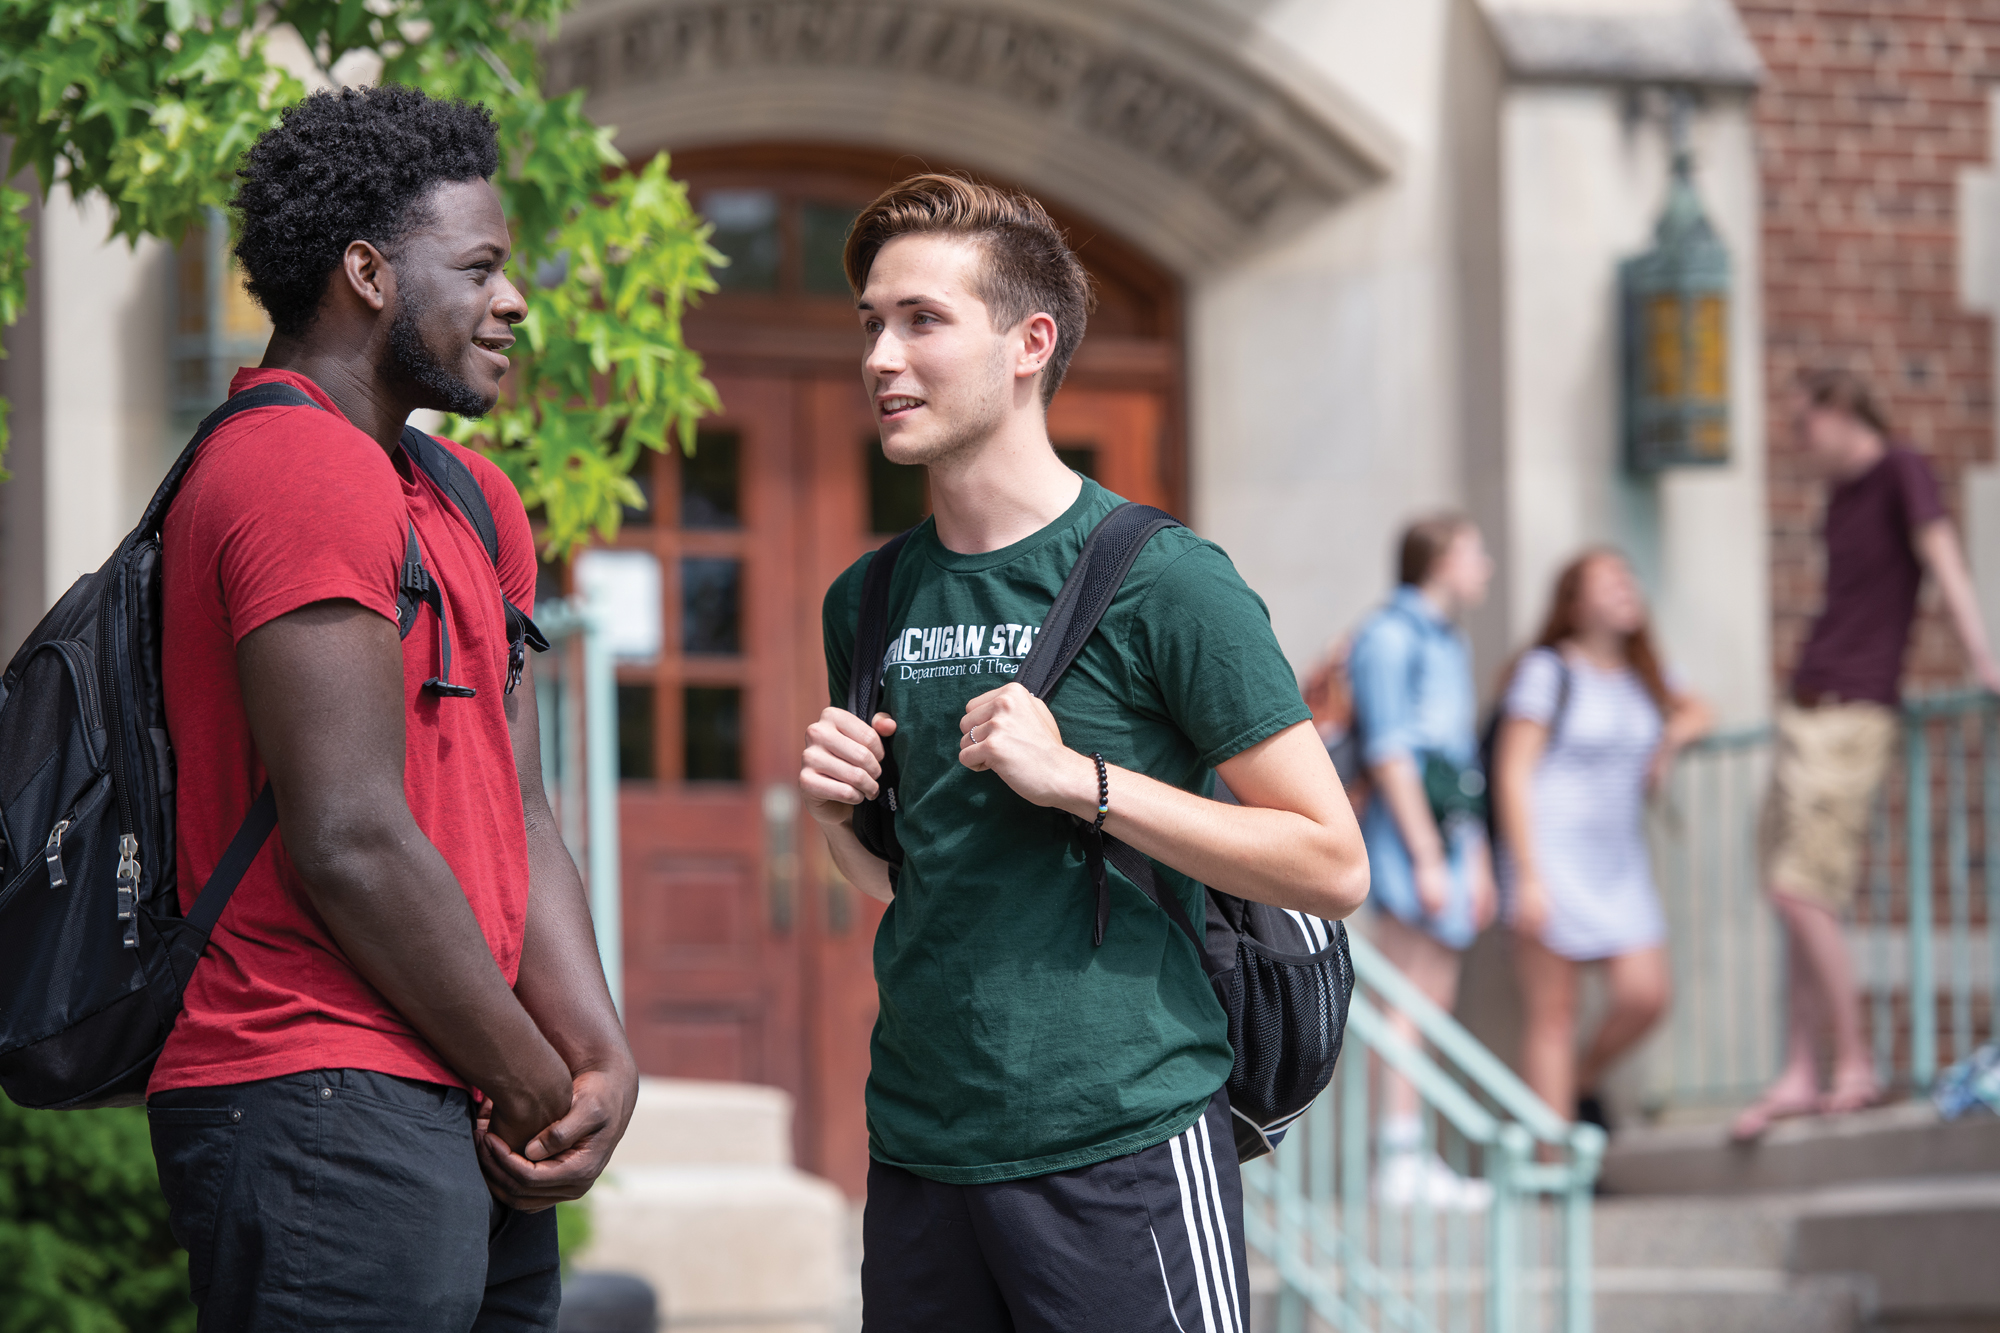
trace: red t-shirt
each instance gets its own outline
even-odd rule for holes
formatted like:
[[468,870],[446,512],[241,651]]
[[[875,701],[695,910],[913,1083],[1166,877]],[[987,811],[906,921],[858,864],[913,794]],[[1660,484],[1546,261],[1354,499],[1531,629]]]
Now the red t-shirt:
[[[528,861],[521,799],[503,702],[508,650],[502,595],[531,612],[536,572],[532,533],[515,489],[491,462],[451,444],[481,483],[499,529],[498,576],[474,528],[435,486],[350,423],[314,382],[293,372],[244,369],[230,391],[276,380],[297,385],[324,408],[257,408],[228,419],[204,444],[165,520],[163,539],[163,659],[165,708],[177,758],[178,886],[183,910],[191,905],[265,780],[241,700],[235,654],[238,642],[259,626],[311,603],[345,598],[394,621],[398,578],[409,524],[414,524],[426,567],[445,590],[453,639],[452,680],[476,688],[473,698],[440,698],[421,689],[439,670],[440,625],[427,606],[405,640],[406,796],[414,818],[452,869],[509,984],[518,973],[528,894]],[[352,967],[313,910],[279,836],[274,834],[240,882],[186,991],[185,1004],[152,1077],[148,1091],[245,1082],[319,1068],[356,1068],[459,1086],[464,1083]]]
[[1870,470],[1835,487],[1829,496],[1823,526],[1826,555],[1825,605],[1802,652],[1794,678],[1795,690],[1810,693],[1830,692],[1844,699],[1897,704],[1903,660],[1924,571],[1912,542],[1919,529],[1946,514],[1934,476],[1921,454],[1894,446]]

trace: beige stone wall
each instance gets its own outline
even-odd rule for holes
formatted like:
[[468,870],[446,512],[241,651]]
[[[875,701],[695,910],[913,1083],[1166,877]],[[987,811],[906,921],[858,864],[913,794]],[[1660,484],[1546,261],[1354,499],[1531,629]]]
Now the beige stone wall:
[[1607,541],[1628,551],[1652,595],[1662,650],[1693,688],[1717,703],[1727,721],[1750,722],[1768,715],[1768,599],[1763,504],[1763,412],[1756,164],[1747,106],[1741,96],[1716,96],[1691,122],[1697,188],[1733,262],[1730,320],[1733,459],[1725,468],[1676,470],[1649,480],[1629,475],[1621,463],[1617,263],[1648,248],[1670,176],[1666,126],[1660,114],[1617,88],[1535,83],[1511,91],[1506,110],[1507,381],[1509,542],[1503,576],[1510,585],[1512,639],[1523,642],[1540,624],[1557,571],[1579,548]]
[[174,451],[166,400],[167,249],[149,240],[136,247],[107,240],[110,213],[100,200],[75,204],[60,186],[39,210],[35,238],[34,308],[22,332],[37,344],[7,376],[6,391],[29,409],[16,417],[8,465],[17,475],[4,500],[8,535],[0,551],[0,614],[7,654],[71,582],[100,565],[135,522]]

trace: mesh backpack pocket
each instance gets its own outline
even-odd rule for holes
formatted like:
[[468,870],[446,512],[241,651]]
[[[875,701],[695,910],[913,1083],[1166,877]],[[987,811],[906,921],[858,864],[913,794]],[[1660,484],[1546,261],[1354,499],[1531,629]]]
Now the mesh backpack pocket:
[[1330,1081],[1341,1049],[1354,976],[1344,925],[1208,891],[1210,948],[1214,947],[1219,919],[1235,941],[1231,965],[1210,974],[1228,1017],[1234,1060],[1228,1087],[1240,1161],[1268,1153]]

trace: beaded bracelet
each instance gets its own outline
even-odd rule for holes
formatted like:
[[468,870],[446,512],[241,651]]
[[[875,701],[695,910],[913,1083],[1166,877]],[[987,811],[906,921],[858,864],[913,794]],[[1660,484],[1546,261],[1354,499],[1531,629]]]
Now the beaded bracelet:
[[1109,806],[1108,797],[1108,775],[1106,765],[1101,753],[1093,752],[1092,758],[1096,766],[1099,789],[1099,803],[1096,817],[1091,827],[1093,831],[1101,830],[1108,815]]

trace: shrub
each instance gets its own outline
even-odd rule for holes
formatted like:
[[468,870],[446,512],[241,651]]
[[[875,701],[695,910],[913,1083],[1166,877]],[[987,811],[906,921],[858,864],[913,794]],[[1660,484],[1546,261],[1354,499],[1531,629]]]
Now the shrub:
[[141,1108],[66,1112],[24,1110],[0,1096],[0,1333],[193,1333],[196,1313],[187,1296],[186,1257],[170,1234],[144,1112]]

